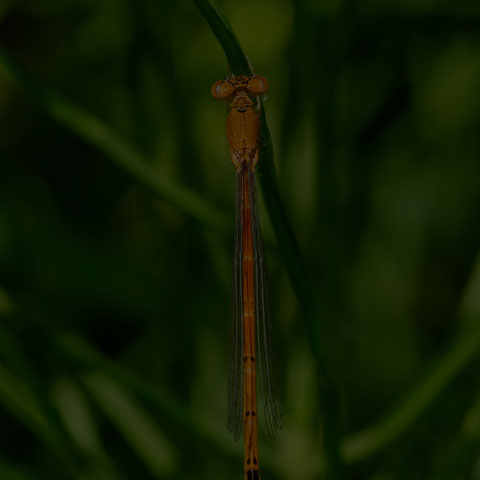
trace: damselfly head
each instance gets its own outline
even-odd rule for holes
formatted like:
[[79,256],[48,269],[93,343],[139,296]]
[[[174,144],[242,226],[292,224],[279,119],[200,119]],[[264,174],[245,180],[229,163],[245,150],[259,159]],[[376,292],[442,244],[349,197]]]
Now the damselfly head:
[[244,91],[249,95],[254,96],[263,94],[267,92],[269,88],[269,84],[266,78],[262,76],[256,76],[252,77],[246,76],[240,76],[236,77],[233,77],[227,80],[222,80],[215,82],[211,89],[211,93],[214,98],[225,100]]

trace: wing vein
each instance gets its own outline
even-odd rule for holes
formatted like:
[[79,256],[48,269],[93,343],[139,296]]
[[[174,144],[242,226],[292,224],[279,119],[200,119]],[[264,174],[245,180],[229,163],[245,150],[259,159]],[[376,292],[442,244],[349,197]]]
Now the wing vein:
[[242,188],[244,171],[240,170],[237,174],[236,179],[235,234],[234,250],[233,313],[231,336],[231,350],[228,392],[227,423],[228,431],[232,433],[235,439],[238,440],[242,431],[243,392],[242,386],[243,372],[243,269],[242,254],[243,248],[242,241],[243,193]]

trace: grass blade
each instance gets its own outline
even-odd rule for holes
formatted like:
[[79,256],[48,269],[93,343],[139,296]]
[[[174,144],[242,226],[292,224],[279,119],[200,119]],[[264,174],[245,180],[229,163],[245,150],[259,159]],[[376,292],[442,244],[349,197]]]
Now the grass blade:
[[155,478],[163,478],[174,473],[176,469],[176,452],[173,446],[166,436],[156,427],[155,423],[148,413],[131,397],[113,382],[106,377],[97,374],[85,376],[85,382],[87,387],[107,416],[123,435],[132,448],[144,462]]

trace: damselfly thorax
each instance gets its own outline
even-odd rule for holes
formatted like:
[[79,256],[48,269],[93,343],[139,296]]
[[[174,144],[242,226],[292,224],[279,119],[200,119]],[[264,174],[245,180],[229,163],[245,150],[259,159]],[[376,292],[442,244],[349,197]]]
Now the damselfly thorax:
[[226,123],[227,135],[230,147],[232,161],[235,167],[238,171],[242,162],[252,162],[254,168],[258,160],[258,135],[259,131],[258,106],[250,97],[259,95],[267,92],[269,87],[268,81],[264,77],[258,76],[252,77],[242,76],[216,82],[212,87],[212,97],[229,101],[229,109]]

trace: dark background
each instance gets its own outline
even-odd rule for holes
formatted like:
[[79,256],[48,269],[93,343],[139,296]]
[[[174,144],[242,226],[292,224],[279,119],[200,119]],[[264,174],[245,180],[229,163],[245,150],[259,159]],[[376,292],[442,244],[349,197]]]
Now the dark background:
[[[242,478],[242,444],[233,442],[225,428],[233,242],[234,173],[225,139],[225,105],[210,98],[210,85],[229,74],[223,52],[193,3],[146,0],[0,0],[0,46],[30,75],[30,94],[0,65],[0,479],[65,479]],[[321,307],[329,370],[338,391],[347,479],[480,479],[480,411],[478,350],[480,346],[480,277],[475,268],[480,239],[480,8],[478,2],[421,0],[359,2],[271,0],[220,1],[221,6],[256,71],[269,79],[271,87],[264,105],[275,148],[280,188]],[[260,456],[264,479],[323,479],[324,464],[317,376],[304,322],[283,265],[263,203],[259,206],[267,254],[271,308],[286,424],[275,441],[268,440],[261,421]],[[45,86],[107,124],[122,140],[143,154],[155,174],[191,189],[227,221],[216,226],[190,215],[167,197],[155,195],[93,142],[50,115],[34,98]]]

